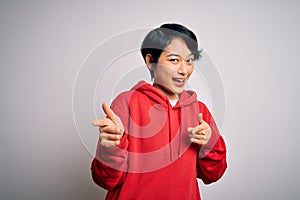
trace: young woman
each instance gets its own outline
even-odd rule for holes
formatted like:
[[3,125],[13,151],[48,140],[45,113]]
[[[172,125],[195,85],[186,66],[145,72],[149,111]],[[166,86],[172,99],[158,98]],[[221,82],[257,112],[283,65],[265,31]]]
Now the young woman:
[[207,184],[220,180],[227,167],[226,158],[226,147],[223,139],[210,112],[204,104],[198,100],[195,92],[184,90],[185,86],[194,69],[194,61],[198,59],[201,53],[198,49],[197,39],[194,33],[182,25],[176,24],[165,24],[153,30],[145,37],[141,48],[141,52],[153,80],[153,85],[140,80],[130,91],[126,91],[118,95],[109,108],[104,102],[103,109],[108,117],[93,121],[94,126],[100,127],[100,136],[96,156],[91,165],[92,177],[96,184],[108,190],[106,199],[196,199],[200,199],[200,194],[197,182],[197,177]]

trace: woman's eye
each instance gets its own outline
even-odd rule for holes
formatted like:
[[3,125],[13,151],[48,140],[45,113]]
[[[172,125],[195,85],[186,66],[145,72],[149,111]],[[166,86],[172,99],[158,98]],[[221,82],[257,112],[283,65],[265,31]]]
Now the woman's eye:
[[170,59],[170,61],[174,63],[178,63],[179,61],[180,60],[173,58],[175,59]]
[[194,61],[194,59],[192,58],[190,58],[188,59],[187,60],[188,63],[193,63]]

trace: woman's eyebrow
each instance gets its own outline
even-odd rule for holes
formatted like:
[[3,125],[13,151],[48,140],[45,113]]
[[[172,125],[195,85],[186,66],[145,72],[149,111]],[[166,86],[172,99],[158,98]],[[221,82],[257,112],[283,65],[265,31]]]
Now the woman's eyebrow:
[[[184,57],[178,54],[172,53],[170,55],[169,53],[166,57],[176,56],[186,59]],[[187,58],[190,58],[188,57],[195,55],[192,53],[188,55]]]
[[182,57],[178,54],[175,54],[173,53],[168,55],[165,57],[177,56]]

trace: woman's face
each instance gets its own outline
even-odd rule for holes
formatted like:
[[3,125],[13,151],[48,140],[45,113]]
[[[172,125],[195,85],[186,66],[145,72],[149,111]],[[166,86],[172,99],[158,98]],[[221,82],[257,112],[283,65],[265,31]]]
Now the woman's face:
[[161,54],[158,60],[157,65],[152,65],[147,62],[148,66],[154,73],[154,87],[158,88],[158,89],[168,97],[168,99],[178,99],[178,95],[184,90],[184,87],[193,71],[194,67],[194,56],[187,46],[184,40],[180,38],[174,38]]

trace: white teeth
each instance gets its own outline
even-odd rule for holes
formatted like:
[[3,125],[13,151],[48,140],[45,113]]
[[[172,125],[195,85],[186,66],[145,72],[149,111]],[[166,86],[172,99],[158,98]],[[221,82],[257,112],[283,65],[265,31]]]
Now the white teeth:
[[183,83],[184,81],[184,79],[174,78],[173,79],[173,80],[179,83]]

